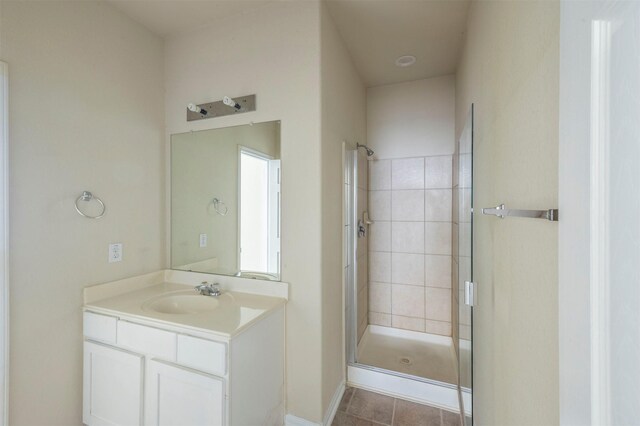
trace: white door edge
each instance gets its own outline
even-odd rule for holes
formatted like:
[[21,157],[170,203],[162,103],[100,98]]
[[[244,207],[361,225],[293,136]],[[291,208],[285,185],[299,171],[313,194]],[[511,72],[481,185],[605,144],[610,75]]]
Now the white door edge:
[[0,417],[5,425],[8,424],[8,395],[9,373],[9,267],[8,240],[9,235],[8,194],[8,88],[8,64],[0,60],[0,168],[0,286],[0,406]]

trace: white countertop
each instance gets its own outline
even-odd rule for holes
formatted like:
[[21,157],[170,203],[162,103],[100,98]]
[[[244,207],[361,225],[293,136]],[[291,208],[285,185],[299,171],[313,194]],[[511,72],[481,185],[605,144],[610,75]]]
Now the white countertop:
[[[110,297],[87,299],[87,290],[85,290],[85,309],[100,313],[122,317],[122,316],[174,326],[184,327],[207,333],[212,333],[229,338],[240,333],[263,317],[283,306],[286,302],[286,298],[235,291],[223,288],[223,294],[217,297],[196,295],[192,284],[186,284],[167,282],[158,283],[148,275],[140,277],[144,285],[133,285],[129,287],[132,291],[123,291],[120,282],[113,282],[114,287],[120,286],[119,290],[110,294],[103,289],[110,284],[102,284],[100,290]],[[163,313],[150,308],[147,302],[171,295],[180,295],[215,299],[201,302],[216,304],[215,309],[184,313]]]

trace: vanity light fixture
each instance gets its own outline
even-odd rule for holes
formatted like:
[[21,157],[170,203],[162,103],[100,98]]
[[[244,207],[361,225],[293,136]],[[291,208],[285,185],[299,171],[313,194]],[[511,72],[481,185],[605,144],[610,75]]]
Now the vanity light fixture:
[[199,104],[189,103],[186,110],[186,117],[187,121],[191,121],[214,118],[241,113],[251,112],[256,110],[256,95],[248,95],[232,98],[226,96],[221,100]]
[[405,55],[397,58],[395,62],[396,66],[401,67],[408,67],[416,63],[416,57],[411,55]]

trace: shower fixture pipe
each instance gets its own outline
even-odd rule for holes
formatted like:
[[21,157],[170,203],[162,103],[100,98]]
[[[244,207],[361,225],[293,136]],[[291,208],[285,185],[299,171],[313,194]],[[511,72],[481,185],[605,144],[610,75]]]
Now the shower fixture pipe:
[[367,155],[369,157],[373,156],[375,152],[371,149],[365,145],[357,143],[357,145],[356,143],[357,149],[362,148],[366,149]]

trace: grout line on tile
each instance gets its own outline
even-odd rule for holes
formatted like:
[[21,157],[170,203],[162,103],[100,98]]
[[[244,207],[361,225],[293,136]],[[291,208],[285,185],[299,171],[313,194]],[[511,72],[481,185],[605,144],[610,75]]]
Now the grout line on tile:
[[428,158],[445,157],[452,157],[452,162],[455,155],[455,151],[454,153],[448,154],[429,155],[415,156],[397,157],[377,158],[379,157],[373,158],[369,158],[366,160],[371,162],[380,161],[389,161],[398,160],[413,159],[417,159],[421,158],[424,159]]
[[347,413],[349,409],[351,402],[355,393],[355,387],[354,390],[351,394],[351,395],[348,399],[348,401],[345,409],[345,413]]
[[391,426],[393,426],[395,419],[396,406],[397,402],[397,398],[394,398],[394,400],[392,412]]
[[410,188],[402,189],[398,188],[392,189],[369,189],[366,191],[371,192],[380,192],[385,191],[389,192],[398,191],[409,191],[413,190],[417,191],[424,190],[422,191],[435,190],[451,190],[454,188],[450,187],[427,187],[425,188]]
[[[389,284],[394,285],[406,286],[423,288],[426,286],[423,284],[408,284],[400,282],[392,282]],[[438,288],[442,288],[444,287],[440,287]]]

